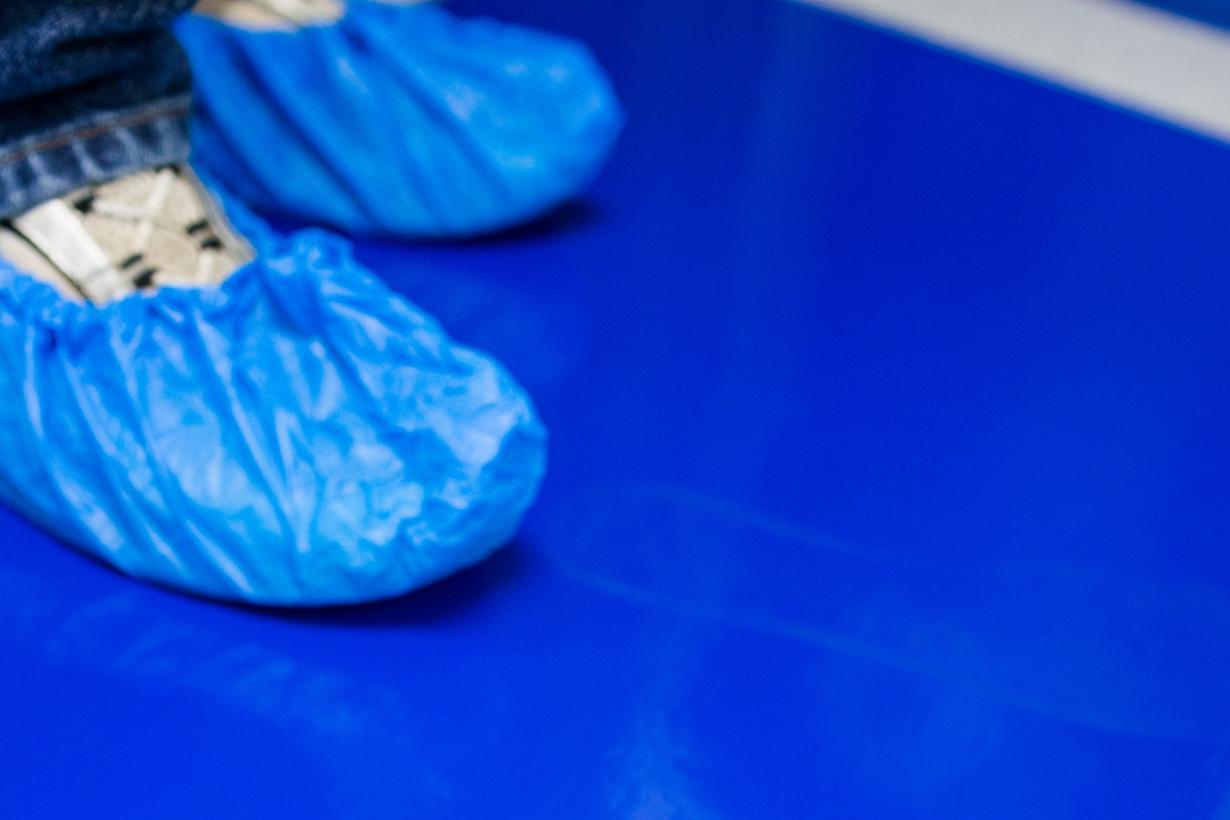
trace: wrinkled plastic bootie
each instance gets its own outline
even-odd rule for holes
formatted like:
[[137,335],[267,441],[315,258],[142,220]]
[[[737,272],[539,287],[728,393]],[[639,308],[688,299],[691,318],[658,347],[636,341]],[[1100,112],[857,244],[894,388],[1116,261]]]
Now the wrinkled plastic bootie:
[[0,404],[0,498],[56,535],[133,576],[213,597],[281,606],[355,602],[395,596],[478,561],[508,539],[534,496],[544,467],[545,435],[528,398],[496,362],[450,340],[436,323],[357,266],[343,241],[314,230],[283,239],[242,224],[256,248],[238,239],[184,169],[160,169],[81,191],[13,219],[0,230],[0,389],[9,399]]
[[400,5],[354,0],[343,7],[328,0],[214,0],[207,6],[213,15],[185,14],[176,29],[194,63],[209,68],[195,73],[194,160],[259,212],[328,225],[356,234],[414,237],[457,237],[498,230],[537,217],[576,193],[597,172],[610,150],[623,121],[620,107],[602,70],[582,45],[565,39],[485,19],[460,19],[432,4]]

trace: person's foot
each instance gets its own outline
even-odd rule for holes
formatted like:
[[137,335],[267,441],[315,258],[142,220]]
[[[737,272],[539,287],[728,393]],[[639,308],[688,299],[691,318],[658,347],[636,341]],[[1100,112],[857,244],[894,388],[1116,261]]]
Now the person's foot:
[[13,220],[0,241],[0,394],[0,499],[58,536],[131,575],[201,594],[267,604],[310,605],[366,601],[412,590],[482,558],[510,538],[535,493],[545,465],[545,435],[528,398],[495,361],[451,341],[437,324],[357,266],[343,241],[316,231],[281,239],[262,231],[252,255],[184,170],[165,169],[132,175],[35,208]]
[[93,185],[37,206],[0,224],[0,257],[52,284],[66,296],[102,304],[133,292],[165,285],[191,286],[216,284],[252,257],[251,248],[231,228],[188,167],[167,167],[136,172],[102,184]]
[[459,19],[433,3],[402,5],[353,0],[340,12],[338,0],[210,0],[210,16],[189,13],[180,20],[176,30],[194,62],[210,68],[196,73],[193,140],[196,161],[259,211],[364,234],[406,237],[455,237],[499,230],[539,216],[578,192],[603,164],[622,125],[622,112],[606,76],[583,45],[567,39],[486,19]]

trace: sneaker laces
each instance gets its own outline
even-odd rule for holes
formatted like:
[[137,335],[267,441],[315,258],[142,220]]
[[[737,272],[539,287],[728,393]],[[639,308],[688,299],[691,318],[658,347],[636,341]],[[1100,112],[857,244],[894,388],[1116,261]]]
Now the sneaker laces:
[[[38,206],[6,223],[7,231],[34,247],[49,264],[33,272],[47,276],[49,266],[61,281],[55,282],[94,302],[104,302],[159,285],[200,286],[218,283],[251,255],[250,248],[232,232],[188,168],[166,167],[131,174],[113,181],[92,186]],[[5,245],[12,249],[12,236]]]

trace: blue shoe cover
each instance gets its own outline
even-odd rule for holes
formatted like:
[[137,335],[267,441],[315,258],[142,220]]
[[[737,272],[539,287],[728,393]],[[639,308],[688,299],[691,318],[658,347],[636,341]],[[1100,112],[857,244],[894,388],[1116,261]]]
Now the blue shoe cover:
[[622,124],[622,112],[605,76],[584,47],[564,39],[484,19],[461,20],[432,4],[397,6],[355,0],[338,23],[289,31],[249,31],[192,13],[181,18],[176,31],[198,70],[195,77],[194,160],[259,212],[332,226],[355,234],[412,237],[456,237],[497,230],[538,216],[577,192],[599,170]]
[[265,234],[259,256],[216,288],[166,288],[99,306],[66,301],[51,287],[0,262],[0,413],[0,498],[61,538],[134,576],[209,596],[275,605],[307,605],[355,602],[398,595],[479,560],[509,538],[536,492],[545,462],[545,434],[527,397],[497,363],[449,340],[437,324],[358,267],[341,240],[310,230],[284,241]]

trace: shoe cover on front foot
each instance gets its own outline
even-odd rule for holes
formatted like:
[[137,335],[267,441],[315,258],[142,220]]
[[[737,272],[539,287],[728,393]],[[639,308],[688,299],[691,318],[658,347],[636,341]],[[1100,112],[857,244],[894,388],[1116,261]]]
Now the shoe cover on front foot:
[[509,538],[534,495],[544,467],[545,435],[526,396],[497,363],[450,341],[437,324],[357,267],[341,242],[314,231],[284,241],[263,237],[264,253],[216,288],[165,288],[98,307],[64,300],[53,288],[0,262],[0,428],[0,498],[52,532],[132,575],[210,596],[276,605],[338,604],[394,596],[477,561]]
[[564,39],[484,19],[462,20],[431,4],[406,6],[354,1],[340,22],[288,31],[251,31],[198,15],[185,15],[177,29],[196,66],[194,160],[259,211],[331,225],[353,233],[424,237],[460,236],[501,229],[539,215],[572,195],[592,177],[608,154],[623,118],[607,79],[583,46]]

